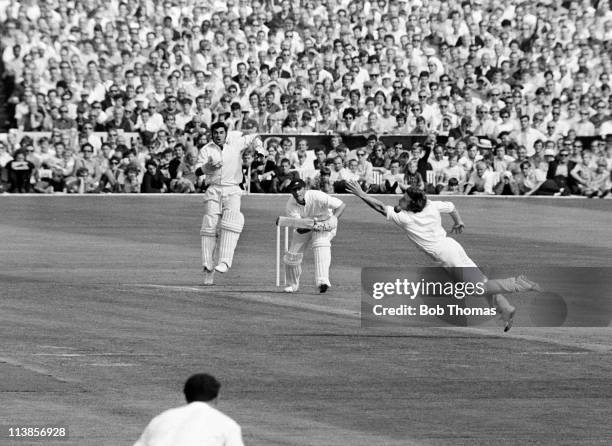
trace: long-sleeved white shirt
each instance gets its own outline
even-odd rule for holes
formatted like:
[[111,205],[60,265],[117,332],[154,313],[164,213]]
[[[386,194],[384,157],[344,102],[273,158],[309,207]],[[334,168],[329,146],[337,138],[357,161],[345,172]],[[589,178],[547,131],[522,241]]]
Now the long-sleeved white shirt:
[[[259,135],[243,135],[238,131],[228,131],[225,143],[222,148],[211,141],[200,149],[196,165],[196,169],[201,167],[211,180],[206,183],[221,186],[236,186],[240,184],[243,178],[242,163],[242,153]],[[214,169],[210,166],[220,159],[222,160],[222,165],[219,169]]]
[[295,218],[316,218],[320,220],[325,220],[333,215],[333,211],[341,206],[343,203],[340,199],[333,197],[321,191],[313,190],[309,190],[304,193],[305,205],[299,205],[292,195],[289,199],[286,208],[287,216]]

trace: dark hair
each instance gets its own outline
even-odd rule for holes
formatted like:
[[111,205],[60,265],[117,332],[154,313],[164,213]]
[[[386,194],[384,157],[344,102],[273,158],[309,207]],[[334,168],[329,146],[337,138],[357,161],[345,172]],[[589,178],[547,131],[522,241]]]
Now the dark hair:
[[223,128],[227,134],[228,129],[227,125],[223,122],[220,121],[213,123],[210,128],[211,132],[211,133],[220,128]]
[[216,378],[208,374],[201,373],[199,374],[192,375],[185,383],[183,391],[187,402],[190,403],[196,401],[208,402],[217,398],[221,385]]
[[425,207],[427,203],[427,199],[426,195],[423,191],[413,187],[409,187],[406,191],[406,196],[411,199],[407,207],[407,210],[412,212],[417,213],[421,212]]

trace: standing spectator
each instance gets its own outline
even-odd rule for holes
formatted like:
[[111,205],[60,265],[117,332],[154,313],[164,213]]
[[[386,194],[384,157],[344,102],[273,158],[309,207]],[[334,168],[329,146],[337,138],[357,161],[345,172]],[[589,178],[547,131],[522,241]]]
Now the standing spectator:
[[213,407],[218,396],[221,385],[213,376],[206,374],[194,374],[186,381],[183,392],[188,405],[167,410],[154,418],[146,427],[134,446],[192,446],[205,444],[209,446],[243,446],[241,428],[234,420]]

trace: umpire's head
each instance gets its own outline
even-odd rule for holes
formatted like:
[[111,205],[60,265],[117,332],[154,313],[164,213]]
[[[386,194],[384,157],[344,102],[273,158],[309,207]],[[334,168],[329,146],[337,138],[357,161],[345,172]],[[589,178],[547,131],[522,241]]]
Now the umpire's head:
[[216,378],[208,374],[201,373],[192,375],[186,382],[184,386],[184,393],[187,403],[198,401],[207,402],[215,400],[218,396],[221,385]]

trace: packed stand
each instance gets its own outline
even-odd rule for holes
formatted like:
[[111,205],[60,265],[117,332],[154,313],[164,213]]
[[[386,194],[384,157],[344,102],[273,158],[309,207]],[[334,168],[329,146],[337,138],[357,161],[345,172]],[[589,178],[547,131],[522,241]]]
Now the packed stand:
[[[170,2],[97,0],[85,2],[64,1],[0,0],[2,77],[12,129],[0,143],[0,188],[12,192],[197,192],[206,187],[206,178],[196,175],[198,149],[209,141],[209,127],[214,121],[223,120],[231,130],[276,135],[266,139],[266,153],[244,153],[245,187],[253,192],[282,192],[291,179],[299,175],[313,188],[342,193],[346,179],[358,179],[367,191],[397,194],[411,185],[433,193],[582,195],[601,198],[609,193],[612,162],[612,97],[610,90],[612,15],[609,2],[552,2],[430,1],[242,1],[182,0]],[[312,145],[300,135],[328,134],[325,144]],[[348,147],[348,136],[364,135],[364,145]],[[417,134],[424,139],[407,144],[404,136]]]

